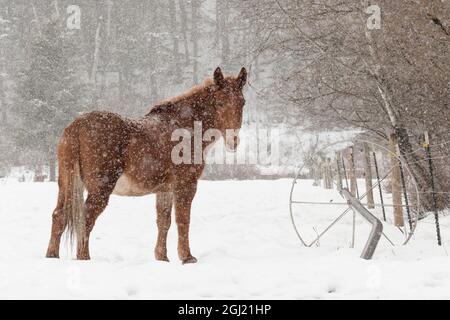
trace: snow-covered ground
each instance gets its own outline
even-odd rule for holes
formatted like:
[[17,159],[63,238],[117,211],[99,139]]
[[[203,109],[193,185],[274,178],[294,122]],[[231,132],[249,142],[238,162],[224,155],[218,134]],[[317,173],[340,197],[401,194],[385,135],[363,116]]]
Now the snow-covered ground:
[[[432,218],[420,222],[416,234],[408,246],[391,248],[383,239],[372,261],[366,261],[358,258],[367,236],[367,228],[363,221],[357,220],[356,249],[350,249],[351,231],[351,215],[322,239],[319,246],[305,248],[301,246],[291,226],[288,207],[290,180],[268,181],[233,181],[219,182],[201,181],[193,207],[191,231],[191,245],[193,253],[199,260],[199,264],[183,266],[178,260],[176,250],[176,228],[172,228],[169,237],[169,263],[156,262],[153,257],[156,234],[154,196],[138,198],[122,198],[113,196],[108,207],[98,221],[91,238],[91,261],[75,261],[67,246],[63,246],[61,260],[50,260],[44,258],[50,230],[51,214],[56,200],[57,186],[51,183],[20,183],[9,180],[0,184],[0,298],[49,298],[72,299],[90,298],[123,299],[210,299],[214,298],[271,299],[332,299],[355,298],[411,299],[415,298],[450,299],[450,260],[445,248],[450,246],[450,218],[443,218],[441,222],[445,246],[437,248]],[[306,206],[296,210],[296,218],[307,236],[314,228],[319,231],[343,210],[337,206]],[[321,188],[313,188],[308,181],[295,190],[303,200],[320,199]]]

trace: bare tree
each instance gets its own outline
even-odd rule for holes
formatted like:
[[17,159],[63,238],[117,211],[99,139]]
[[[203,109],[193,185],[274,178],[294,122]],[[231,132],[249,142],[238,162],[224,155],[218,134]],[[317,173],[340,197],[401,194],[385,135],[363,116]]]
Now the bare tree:
[[[271,85],[287,106],[283,111],[285,118],[294,117],[303,122],[306,115],[311,128],[359,128],[387,142],[390,134],[395,133],[399,139],[400,151],[424,194],[423,201],[427,208],[431,208],[430,177],[423,156],[413,151],[418,147],[419,135],[428,127],[440,132],[449,121],[450,69],[448,54],[450,47],[450,38],[448,34],[449,3],[438,1],[429,2],[399,1],[378,1],[381,14],[380,28],[369,28],[367,22],[370,17],[369,2],[357,0],[347,1],[328,0],[312,1],[277,0],[273,1],[247,1],[246,18],[259,25],[260,31],[255,42],[259,44],[253,53],[270,52],[275,58],[273,63],[275,80]],[[448,179],[442,167],[438,169],[440,178],[437,188],[441,191],[449,191]],[[441,208],[447,204],[444,196],[439,201]]]

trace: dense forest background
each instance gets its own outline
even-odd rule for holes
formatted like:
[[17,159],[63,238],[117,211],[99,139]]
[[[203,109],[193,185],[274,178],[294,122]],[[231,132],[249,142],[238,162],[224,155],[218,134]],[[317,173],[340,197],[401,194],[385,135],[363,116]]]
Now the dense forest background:
[[[357,130],[373,141],[386,145],[392,132],[398,136],[400,152],[426,193],[431,181],[420,149],[424,130],[430,132],[438,179],[437,188],[443,192],[450,192],[450,128],[450,2],[437,0],[364,1],[360,0],[107,0],[0,0],[0,166],[5,173],[10,167],[24,165],[37,169],[46,164],[50,166],[50,179],[54,181],[55,145],[62,130],[77,114],[96,109],[114,111],[133,118],[143,115],[153,104],[164,98],[180,93],[210,76],[215,67],[221,66],[225,73],[236,73],[244,65],[250,72],[244,126],[282,127],[288,141],[298,142],[302,134]],[[287,147],[290,161],[296,162],[297,151]]]

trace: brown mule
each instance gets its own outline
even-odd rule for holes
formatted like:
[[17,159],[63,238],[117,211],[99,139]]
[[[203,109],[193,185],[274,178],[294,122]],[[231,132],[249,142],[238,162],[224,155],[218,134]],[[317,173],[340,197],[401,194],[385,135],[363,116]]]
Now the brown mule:
[[[58,259],[61,236],[66,228],[71,236],[77,236],[77,259],[84,260],[90,259],[89,248],[89,237],[97,218],[104,210],[112,193],[124,196],[139,196],[156,193],[156,201],[158,233],[155,255],[157,260],[168,261],[166,243],[167,233],[171,223],[171,210],[174,205],[178,234],[178,252],[180,260],[184,263],[196,263],[196,258],[192,256],[189,245],[189,229],[191,204],[196,192],[198,180],[204,168],[204,160],[192,163],[173,161],[173,151],[179,141],[173,141],[172,133],[178,129],[192,130],[195,126],[194,122],[200,121],[202,133],[214,128],[224,134],[227,129],[240,130],[244,103],[243,89],[248,75],[244,67],[237,77],[224,77],[221,70],[217,68],[212,79],[182,95],[166,101],[152,108],[146,116],[137,120],[126,119],[116,114],[105,112],[93,112],[80,116],[65,129],[58,146],[59,178],[59,193],[56,207],[52,216],[51,237],[46,257]],[[224,141],[229,149],[236,150],[239,140],[226,138]],[[201,152],[207,152],[207,147],[214,142],[200,142]],[[82,196],[85,188],[88,194],[85,202]],[[180,155],[185,159],[185,149]],[[191,154],[196,152],[193,146]]]

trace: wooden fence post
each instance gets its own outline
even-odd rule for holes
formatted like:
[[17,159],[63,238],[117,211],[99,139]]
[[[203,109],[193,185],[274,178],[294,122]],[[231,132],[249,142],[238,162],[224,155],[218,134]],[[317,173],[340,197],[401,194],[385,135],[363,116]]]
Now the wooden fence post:
[[[357,184],[357,179],[355,170],[354,151],[354,146],[350,147],[350,152],[348,155],[349,169],[350,191],[351,195],[359,200],[359,194]],[[351,248],[354,248],[355,244],[356,226],[356,214],[355,210],[353,210],[352,229],[352,239]]]
[[329,168],[330,185],[330,189],[333,189],[334,174],[333,173],[332,159],[331,158],[327,158],[327,164]]
[[375,207],[374,202],[374,198],[372,186],[372,170],[370,156],[370,148],[368,144],[369,143],[363,142],[364,156],[365,179],[367,198],[367,202],[369,210],[370,209],[374,209]]
[[343,186],[342,183],[342,178],[341,165],[342,167],[341,160],[341,156],[340,152],[336,152],[336,159],[337,171],[336,169],[337,175],[337,185],[338,191],[341,191]]
[[434,205],[434,210],[435,222],[437,237],[438,245],[441,246],[442,244],[441,234],[440,230],[439,215],[437,207],[437,203],[435,185],[434,174],[432,158],[430,144],[428,131],[424,131],[424,147],[427,153],[428,162],[431,180],[432,192],[433,201]]
[[381,203],[383,218],[383,219],[386,223],[386,214],[385,210],[384,201],[382,190],[381,182],[379,172],[377,161],[376,153],[374,152],[373,151],[373,155],[375,170],[376,174],[379,193]]
[[390,134],[390,153],[391,165],[393,169],[390,178],[391,183],[393,204],[394,212],[394,225],[400,227],[404,226],[402,203],[401,175],[398,159],[397,147],[398,141],[396,134]]
[[321,159],[319,157],[316,162],[313,165],[313,177],[314,179],[313,186],[320,186],[321,183],[322,167]]
[[324,171],[323,169],[324,175],[324,188],[327,189],[332,189],[333,183],[332,185],[332,180],[331,163],[331,159],[329,158],[328,157],[324,163]]
[[357,197],[357,185],[355,169],[354,156],[353,154],[354,150],[353,145],[351,148],[350,146],[350,151],[347,156],[349,165],[348,173],[350,182],[350,191],[353,197]]

